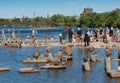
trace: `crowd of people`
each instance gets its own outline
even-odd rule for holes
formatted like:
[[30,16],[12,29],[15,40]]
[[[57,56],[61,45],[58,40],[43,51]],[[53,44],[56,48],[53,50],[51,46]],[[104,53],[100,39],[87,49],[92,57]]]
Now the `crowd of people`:
[[[69,43],[78,43],[80,45],[88,46],[90,45],[90,41],[91,42],[97,41],[95,42],[101,41],[105,43],[112,42],[120,42],[120,33],[118,28],[112,28],[114,27],[108,28],[109,27],[103,28],[99,27],[101,28],[96,28],[92,29],[88,28],[84,31],[80,29],[82,28],[78,28],[76,32],[74,29],[75,28],[71,28],[67,29],[69,28],[64,28],[64,30],[60,33],[59,37],[61,45],[62,44],[64,43],[62,42],[67,40]],[[1,35],[1,39],[4,40],[5,40],[5,34],[4,27],[1,32],[2,33]],[[32,30],[32,37],[33,39],[36,35],[38,33],[34,30]]]
[[92,30],[89,28],[84,31],[82,31],[79,27],[76,32],[75,32],[73,28],[69,28],[69,31],[66,27],[63,32],[61,32],[59,37],[60,39],[60,41],[61,45],[63,40],[68,40],[69,43],[77,43],[82,45],[84,41],[84,46],[89,46],[90,44],[90,42],[96,41],[96,42],[100,41],[105,43],[112,42],[119,42],[120,40],[120,36],[119,29],[117,28],[112,28],[114,27],[108,28],[109,27],[103,28],[99,27],[101,28],[96,28],[93,30]]

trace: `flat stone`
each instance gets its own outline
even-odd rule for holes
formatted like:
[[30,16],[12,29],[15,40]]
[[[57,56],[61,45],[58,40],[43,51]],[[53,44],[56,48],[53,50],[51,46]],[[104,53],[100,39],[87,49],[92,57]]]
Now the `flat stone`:
[[33,73],[40,72],[40,70],[39,69],[29,68],[22,68],[18,71],[21,73]]
[[73,56],[66,56],[67,58],[67,60],[72,60],[73,58]]
[[63,65],[59,66],[49,65],[45,65],[47,66],[42,66],[42,69],[63,69],[67,67],[65,66],[61,66]]
[[116,77],[120,77],[120,71],[116,70],[112,70],[108,73],[111,77],[115,78]]
[[6,71],[10,71],[10,69],[8,68],[0,68],[0,72]]
[[48,61],[46,60],[24,60],[23,63],[46,63]]

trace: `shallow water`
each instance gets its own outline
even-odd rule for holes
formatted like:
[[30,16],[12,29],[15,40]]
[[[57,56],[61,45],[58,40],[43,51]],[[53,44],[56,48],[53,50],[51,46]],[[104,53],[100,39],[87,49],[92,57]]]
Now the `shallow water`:
[[[72,61],[68,61],[66,69],[52,70],[41,69],[40,73],[35,73],[23,74],[19,73],[19,69],[21,68],[28,67],[35,67],[35,65],[33,64],[23,64],[22,61],[26,59],[28,54],[29,54],[31,59],[33,58],[32,55],[36,49],[37,50],[38,50],[42,53],[40,54],[45,54],[46,52],[45,47],[40,47],[36,48],[30,47],[24,47],[20,49],[18,48],[14,48],[0,47],[0,67],[8,67],[11,69],[10,72],[0,72],[0,83],[120,83],[120,82],[119,78],[115,78],[113,79],[106,75],[104,62],[105,56],[105,51],[102,49],[95,49],[95,51],[99,57],[103,60],[102,62],[94,63],[90,63],[91,69],[92,70],[88,73],[84,72],[82,69],[83,60],[83,56],[85,55],[89,56],[89,52],[88,52],[83,49],[79,47],[75,47],[74,50],[73,55],[73,59]],[[42,35],[47,33],[48,34],[52,35],[53,34],[57,37],[62,30],[63,32],[63,28],[57,28],[59,29],[45,30],[39,30],[38,33],[38,38],[41,39],[43,38]],[[31,32],[30,28],[26,27],[27,28],[17,28],[15,29],[16,33],[20,30],[22,39],[25,39],[28,34],[31,34]],[[56,53],[59,52],[60,48],[58,47],[52,47],[52,51],[51,52],[54,57],[55,52]],[[112,68],[112,69],[116,69],[118,65],[118,62],[115,61],[111,62]],[[117,50],[113,50],[112,56],[111,56],[112,58],[117,57]],[[38,64],[37,66],[40,70],[42,64]],[[7,29],[10,27],[6,27],[8,28],[5,28],[6,34],[6,38],[7,36]],[[74,29],[77,30],[77,29],[78,28]],[[1,27],[0,29],[1,31]],[[1,36],[1,32],[0,34]]]
[[[73,59],[72,61],[68,61],[66,69],[53,70],[41,69],[40,73],[35,73],[23,74],[19,73],[19,69],[24,67],[28,67],[30,66],[34,67],[36,65],[28,64],[30,65],[24,64],[21,62],[26,59],[28,54],[30,54],[31,59],[32,57],[32,55],[35,50],[38,50],[42,53],[40,54],[45,54],[46,52],[45,48],[43,47],[36,48],[30,47],[26,47],[19,49],[12,48],[14,49],[12,49],[4,47],[0,47],[0,67],[8,67],[12,70],[9,72],[0,72],[0,83],[119,83],[120,80],[118,79],[112,79],[108,76],[107,76],[104,67],[105,69],[104,61],[96,63],[90,63],[91,69],[92,70],[88,73],[87,73],[82,70],[83,58],[84,55],[88,55],[89,57],[89,53],[86,51],[84,51],[84,49],[77,47],[74,48]],[[95,51],[98,55],[100,58],[104,59],[105,57],[105,51],[102,49],[95,49]],[[58,52],[59,52],[60,48],[58,47],[52,47],[52,52],[51,50],[52,55],[53,55]],[[112,69],[116,68],[118,65],[118,63],[114,61],[113,63],[112,61]],[[112,58],[113,57],[117,57],[117,50],[113,50]],[[41,68],[41,64],[39,64],[36,66],[40,69]]]

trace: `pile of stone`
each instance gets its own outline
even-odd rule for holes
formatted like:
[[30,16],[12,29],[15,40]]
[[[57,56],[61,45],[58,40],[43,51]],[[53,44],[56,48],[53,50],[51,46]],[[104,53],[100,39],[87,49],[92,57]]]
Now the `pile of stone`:
[[18,31],[18,37],[16,38],[15,32],[13,27],[12,34],[12,39],[10,36],[10,31],[8,29],[8,40],[6,41],[7,40],[3,41],[3,46],[11,47],[15,47],[20,48],[22,47],[22,41],[20,33],[20,31]]

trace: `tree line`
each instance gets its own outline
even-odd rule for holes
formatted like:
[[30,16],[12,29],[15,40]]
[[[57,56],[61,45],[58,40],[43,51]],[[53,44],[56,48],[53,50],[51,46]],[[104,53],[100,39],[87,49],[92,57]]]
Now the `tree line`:
[[33,18],[26,17],[22,18],[18,18],[14,17],[13,19],[8,19],[0,18],[0,26],[6,25],[7,26],[29,26],[44,27],[54,27],[63,26],[78,27],[111,27],[111,26],[113,27],[120,28],[120,9],[115,9],[115,10],[103,13],[95,13],[97,12],[89,13],[88,14],[83,12],[83,13],[79,15],[81,16],[65,16],[61,14],[56,14],[50,17],[49,18],[49,14],[47,17],[38,17],[40,16]]

